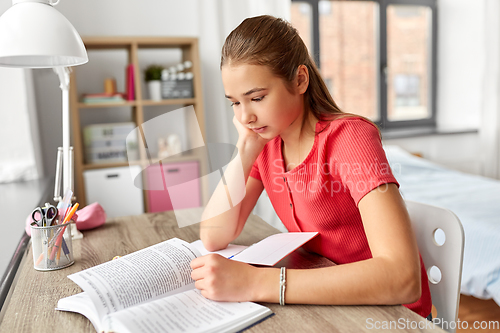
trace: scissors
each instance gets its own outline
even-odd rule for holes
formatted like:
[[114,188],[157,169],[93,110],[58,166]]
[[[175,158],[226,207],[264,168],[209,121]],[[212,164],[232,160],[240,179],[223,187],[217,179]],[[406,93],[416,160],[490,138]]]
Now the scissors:
[[34,222],[31,223],[31,225],[37,225],[40,227],[51,226],[58,214],[58,209],[54,206],[47,203],[46,202],[45,207],[38,207],[34,209],[31,216]]

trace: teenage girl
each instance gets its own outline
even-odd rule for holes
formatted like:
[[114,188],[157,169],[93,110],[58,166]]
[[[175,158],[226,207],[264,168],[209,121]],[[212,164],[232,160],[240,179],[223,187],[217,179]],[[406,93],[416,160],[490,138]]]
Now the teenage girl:
[[[236,179],[243,167],[246,193],[242,201],[222,214],[201,221],[200,237],[207,250],[212,251],[223,249],[238,236],[264,188],[279,218],[290,232],[320,232],[304,248],[333,260],[337,266],[314,269],[290,269],[286,271],[286,285],[283,303],[322,304],[401,304],[427,318],[432,306],[426,271],[420,256],[405,205],[382,148],[379,130],[372,122],[362,117],[342,112],[333,100],[297,31],[286,21],[270,16],[247,18],[228,36],[222,49],[221,71],[226,97],[232,104],[234,112],[233,122],[239,133],[237,146],[241,164],[228,167],[225,174],[226,182]],[[281,269],[256,267],[212,254],[192,260],[191,266],[196,288],[207,298],[222,301],[279,302]],[[225,184],[220,183],[205,211],[217,206],[217,195],[227,200]]]

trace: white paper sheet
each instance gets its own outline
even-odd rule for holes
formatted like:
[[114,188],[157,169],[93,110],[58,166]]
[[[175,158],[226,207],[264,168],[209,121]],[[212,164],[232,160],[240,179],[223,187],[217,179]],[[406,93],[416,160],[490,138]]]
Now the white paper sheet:
[[229,244],[227,248],[222,250],[211,252],[205,249],[201,240],[198,240],[191,243],[190,244],[196,248],[201,254],[202,256],[211,253],[216,253],[226,258],[228,258],[248,248],[248,246]]
[[237,245],[229,244],[226,249],[214,252],[207,251],[200,240],[190,243],[203,255],[210,253],[218,253],[227,258],[234,260],[251,264],[255,264],[269,266],[273,266],[282,259],[317,235],[318,235],[318,232],[291,232],[272,235],[248,247]]

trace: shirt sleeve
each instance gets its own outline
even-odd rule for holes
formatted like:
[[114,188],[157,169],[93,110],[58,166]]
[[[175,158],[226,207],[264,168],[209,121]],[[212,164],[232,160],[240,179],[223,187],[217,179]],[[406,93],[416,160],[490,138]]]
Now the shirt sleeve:
[[330,147],[328,147],[330,154],[330,171],[333,176],[340,179],[344,187],[348,189],[357,206],[360,200],[369,192],[381,185],[389,183],[395,183],[399,188],[399,184],[393,174],[383,149],[378,129],[374,124],[362,118],[352,117],[337,120],[339,123],[332,132],[328,142]]
[[254,163],[250,172],[250,174],[249,176],[261,181],[262,181],[262,179],[260,175],[260,172],[258,166],[258,160],[260,159],[257,159]]

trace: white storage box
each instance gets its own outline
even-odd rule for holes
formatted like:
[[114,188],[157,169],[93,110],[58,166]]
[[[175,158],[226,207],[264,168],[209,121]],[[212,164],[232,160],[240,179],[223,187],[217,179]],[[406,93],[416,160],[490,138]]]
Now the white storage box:
[[161,85],[162,99],[183,98],[193,98],[193,79],[185,79],[181,80],[177,79],[178,80],[161,80]]
[[139,166],[109,168],[87,171],[83,172],[86,196],[86,203],[90,204],[97,201],[104,209],[108,218],[131,215],[136,215],[144,213],[142,179],[139,179],[140,189],[134,185],[134,178],[142,171]]
[[[129,152],[137,152],[137,137],[130,137],[128,143],[126,140],[129,133],[135,129],[135,124],[132,122],[122,123],[97,124],[86,126],[83,131],[83,135],[85,151],[85,157],[86,163],[106,163],[127,162],[127,146]],[[137,153],[132,156],[128,156],[129,159],[138,159]]]
[[124,140],[130,132],[135,128],[135,124],[132,122],[126,122],[124,123],[116,123],[96,124],[85,126],[84,131],[85,142],[85,146],[89,146],[93,140],[123,139]]
[[[119,163],[127,161],[127,151],[126,147],[104,147],[102,148],[86,148],[86,152],[85,154],[87,163],[97,164],[114,163]],[[133,155],[137,160],[137,154]]]

